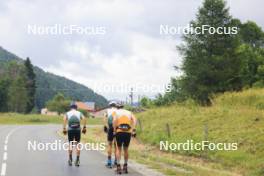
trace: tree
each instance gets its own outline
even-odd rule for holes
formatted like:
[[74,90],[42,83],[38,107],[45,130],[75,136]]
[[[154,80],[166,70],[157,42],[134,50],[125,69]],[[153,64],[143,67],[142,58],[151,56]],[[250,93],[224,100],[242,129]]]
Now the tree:
[[256,23],[252,21],[249,21],[241,25],[240,30],[240,34],[244,43],[249,44],[251,47],[256,48],[264,47],[264,34],[261,28]]
[[25,78],[22,76],[17,76],[11,83],[8,92],[8,111],[20,113],[25,113],[28,100],[27,89],[26,91],[26,86],[25,82],[26,82]]
[[36,76],[34,72],[33,66],[29,58],[27,58],[24,64],[25,68],[26,76],[27,80],[26,83],[27,92],[29,99],[26,106],[26,111],[27,113],[31,112],[35,105],[35,101],[36,87]]
[[251,46],[247,44],[242,44],[244,45],[241,45],[238,51],[240,57],[242,62],[241,69],[241,74],[240,76],[242,80],[243,86],[244,87],[252,87],[255,82],[259,81],[263,78],[260,72],[259,71],[261,66],[263,66],[264,62],[264,55],[259,52],[260,51]]
[[140,101],[141,106],[146,107],[148,106],[148,98],[147,97],[143,97]]
[[16,62],[10,62],[9,64],[8,62],[6,76],[8,81],[7,94],[7,101],[8,111],[13,112],[21,113],[25,113],[26,111],[26,106],[28,101],[28,97],[26,85],[26,78],[24,66]]
[[47,108],[51,111],[55,111],[59,113],[60,114],[64,113],[69,110],[70,100],[66,99],[62,93],[57,93],[59,94],[55,95],[53,99],[47,102]]
[[[217,33],[211,34],[207,32],[200,34],[196,34],[190,33],[183,36],[185,44],[178,47],[178,48],[183,56],[183,65],[182,70],[184,71],[184,75],[182,79],[182,89],[192,98],[199,101],[201,104],[208,105],[211,103],[210,98],[213,93],[222,92],[229,90],[240,90],[242,87],[241,81],[239,77],[241,63],[236,53],[236,51],[240,43],[238,35],[226,34],[221,34]],[[203,28],[203,25],[208,25],[215,28],[222,27],[229,28],[236,27],[236,22],[229,14],[229,10],[226,6],[226,3],[222,0],[205,0],[202,7],[200,8],[195,21],[191,21],[191,24],[194,28],[199,27]]]
[[154,102],[155,105],[158,106],[166,105],[168,103],[166,103],[164,98],[162,94],[158,93],[160,94],[156,95]]
[[164,96],[163,97],[165,104],[170,104],[176,101],[179,102],[181,102],[187,99],[187,96],[184,90],[182,90],[182,79],[181,77],[179,78],[172,78],[171,80],[171,84],[170,82],[171,86],[170,91],[166,92]]
[[145,96],[140,100],[140,105],[143,107],[148,108],[152,107],[154,105],[153,101],[149,98]]
[[10,81],[6,78],[2,79],[0,81],[0,112],[7,112],[8,110],[8,103],[7,105],[8,99],[8,89]]
[[251,87],[257,82],[263,82],[263,76],[261,72],[262,69],[261,69],[264,65],[264,33],[261,28],[255,23],[251,21],[249,21],[245,23],[240,25],[240,36],[243,43],[239,48],[238,52],[240,57],[242,61],[241,72],[241,77],[243,81],[243,86],[246,87]]

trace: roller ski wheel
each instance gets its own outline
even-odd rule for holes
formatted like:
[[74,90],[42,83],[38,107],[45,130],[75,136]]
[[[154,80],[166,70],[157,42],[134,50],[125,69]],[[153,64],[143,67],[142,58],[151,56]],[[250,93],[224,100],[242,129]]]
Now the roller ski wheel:
[[75,166],[78,167],[80,166],[80,161],[78,160],[75,161]]
[[107,160],[106,167],[112,169],[112,161],[111,160]]
[[124,164],[123,168],[123,172],[124,174],[128,174],[128,169],[127,164]]
[[72,166],[72,160],[68,160],[68,165],[71,166]]
[[121,175],[122,174],[121,167],[120,165],[117,165],[116,172],[117,175]]

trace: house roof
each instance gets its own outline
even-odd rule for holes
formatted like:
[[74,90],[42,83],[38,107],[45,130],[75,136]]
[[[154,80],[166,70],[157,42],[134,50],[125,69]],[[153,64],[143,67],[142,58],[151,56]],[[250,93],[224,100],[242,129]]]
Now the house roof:
[[76,104],[78,107],[78,109],[89,111],[94,110],[94,109],[83,102],[76,102]]

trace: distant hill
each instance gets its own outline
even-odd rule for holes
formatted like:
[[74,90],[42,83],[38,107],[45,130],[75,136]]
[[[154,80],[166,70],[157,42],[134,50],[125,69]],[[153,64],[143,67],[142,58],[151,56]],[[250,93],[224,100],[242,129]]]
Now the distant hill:
[[[97,107],[102,107],[107,105],[107,99],[102,96],[96,93],[91,89],[81,84],[75,82],[66,78],[47,72],[46,72],[40,68],[35,66],[34,69],[36,76],[36,82],[37,86],[36,95],[36,104],[38,108],[40,108],[44,107],[46,102],[52,98],[56,93],[60,92],[64,93],[64,95],[71,98],[75,100],[86,101],[91,101],[95,102]],[[23,60],[17,56],[4,49],[0,46],[0,69],[4,67],[5,67],[6,63],[12,61],[23,62]]]
[[0,46],[0,61],[8,61],[15,60],[19,61],[21,59],[19,57],[9,52]]

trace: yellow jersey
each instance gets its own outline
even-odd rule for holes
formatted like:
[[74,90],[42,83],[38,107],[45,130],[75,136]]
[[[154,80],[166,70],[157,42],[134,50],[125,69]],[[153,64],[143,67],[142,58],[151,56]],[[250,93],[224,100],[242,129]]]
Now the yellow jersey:
[[133,117],[132,112],[129,111],[124,109],[120,109],[116,111],[115,122],[116,120],[116,131],[117,133],[120,132],[132,133]]

